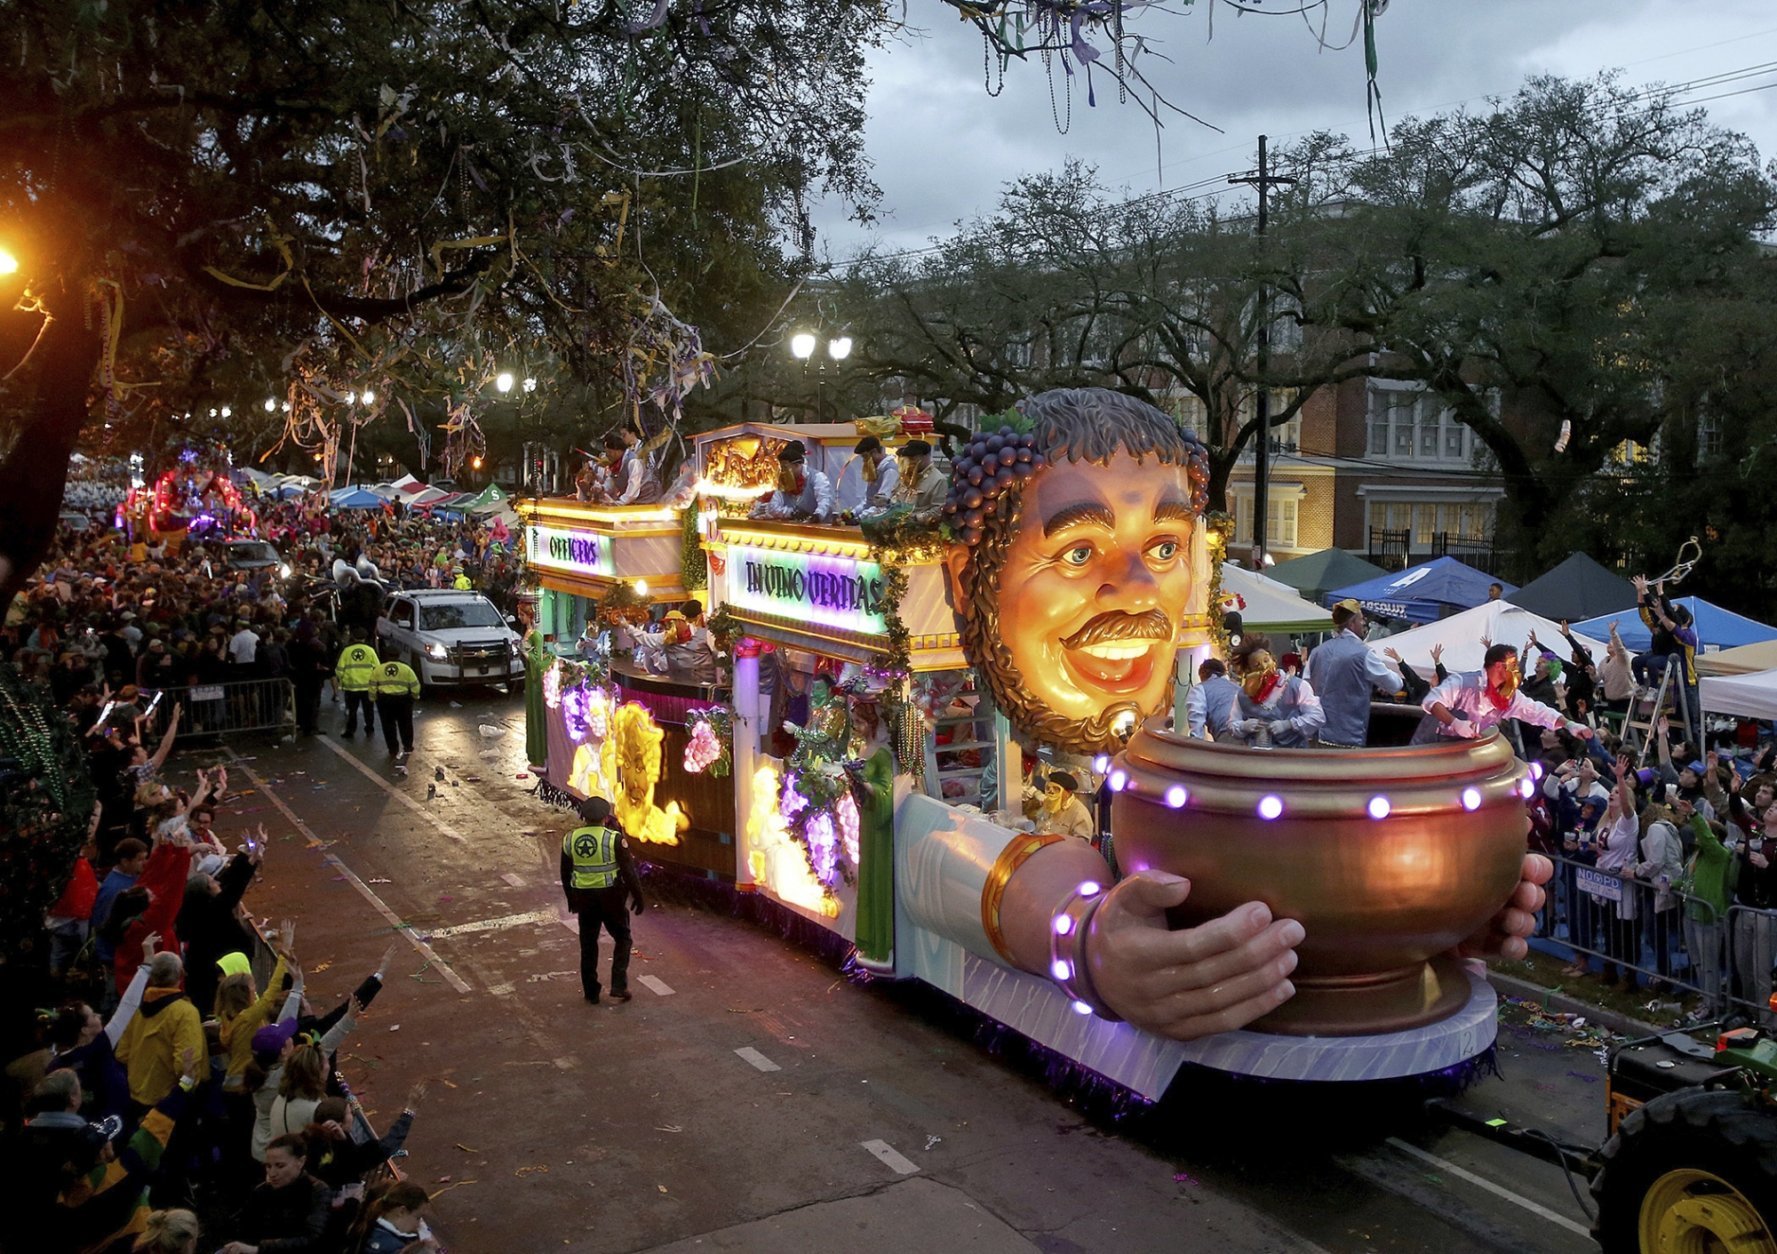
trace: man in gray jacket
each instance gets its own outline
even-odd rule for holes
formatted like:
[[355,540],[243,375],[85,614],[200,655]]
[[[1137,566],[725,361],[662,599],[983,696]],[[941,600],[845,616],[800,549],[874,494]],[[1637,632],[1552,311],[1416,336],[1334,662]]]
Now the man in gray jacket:
[[1360,604],[1351,598],[1334,604],[1331,617],[1339,634],[1310,652],[1305,677],[1319,698],[1326,718],[1316,741],[1321,747],[1362,748],[1367,742],[1372,691],[1379,691],[1391,696],[1403,687],[1401,678],[1379,655],[1367,648],[1363,642],[1368,626]]

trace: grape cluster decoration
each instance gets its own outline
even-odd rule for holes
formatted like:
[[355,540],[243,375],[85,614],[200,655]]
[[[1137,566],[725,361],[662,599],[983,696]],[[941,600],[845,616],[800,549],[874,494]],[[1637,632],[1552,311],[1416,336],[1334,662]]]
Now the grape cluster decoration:
[[1038,450],[1035,436],[1004,425],[997,432],[977,434],[954,464],[950,493],[943,508],[944,520],[967,547],[975,547],[982,538],[984,526],[1011,487],[1033,476],[1047,464],[1046,456]]

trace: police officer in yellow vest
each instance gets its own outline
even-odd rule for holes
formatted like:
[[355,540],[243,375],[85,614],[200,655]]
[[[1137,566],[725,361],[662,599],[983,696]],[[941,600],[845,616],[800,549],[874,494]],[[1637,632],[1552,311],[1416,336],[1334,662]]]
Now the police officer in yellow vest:
[[614,939],[610,993],[612,1001],[626,1002],[632,998],[626,982],[632,944],[626,905],[639,915],[645,908],[639,877],[624,835],[612,815],[609,801],[595,796],[576,805],[583,823],[564,837],[560,859],[560,875],[569,910],[579,916],[580,972],[585,1001],[599,1003],[601,988],[598,977],[598,941],[601,925]]
[[371,691],[374,696],[378,716],[382,722],[384,738],[388,751],[400,768],[413,747],[413,705],[420,692],[420,681],[409,666],[398,660],[398,648],[386,640],[382,646],[383,661],[374,671],[371,678]]
[[362,709],[367,737],[374,736],[374,707],[370,691],[372,678],[378,667],[377,653],[365,642],[365,632],[363,626],[353,626],[352,641],[341,653],[335,665],[335,677],[338,687],[345,697],[347,720],[344,736],[349,739],[355,735],[358,713]]

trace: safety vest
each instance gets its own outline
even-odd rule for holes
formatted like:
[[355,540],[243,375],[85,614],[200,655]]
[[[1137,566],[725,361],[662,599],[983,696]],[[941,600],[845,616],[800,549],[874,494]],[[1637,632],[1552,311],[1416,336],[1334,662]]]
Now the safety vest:
[[412,669],[404,663],[393,661],[382,664],[373,674],[371,684],[372,691],[378,696],[391,695],[405,695],[417,698],[420,694],[420,682]]
[[462,591],[472,590],[473,585],[466,574],[460,574],[455,577],[452,585],[454,589]]
[[618,832],[602,825],[578,827],[564,837],[563,852],[571,859],[570,886],[577,889],[606,889],[616,884],[618,868],[616,854]]
[[353,644],[343,650],[336,664],[336,678],[341,689],[346,691],[361,692],[369,689],[378,664],[376,653],[370,646],[362,644]]

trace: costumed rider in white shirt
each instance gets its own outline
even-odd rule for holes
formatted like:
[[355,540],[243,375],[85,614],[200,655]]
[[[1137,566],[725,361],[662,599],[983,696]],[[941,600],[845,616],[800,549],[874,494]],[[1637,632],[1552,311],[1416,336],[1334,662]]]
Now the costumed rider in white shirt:
[[1426,695],[1421,706],[1428,712],[1413,735],[1412,744],[1431,743],[1439,739],[1472,739],[1484,735],[1507,719],[1515,719],[1541,727],[1565,729],[1570,735],[1589,740],[1594,736],[1592,727],[1566,719],[1559,711],[1524,696],[1519,690],[1521,681],[1517,648],[1507,644],[1493,644],[1484,655],[1483,671],[1453,674]]
[[1241,687],[1232,716],[1231,731],[1253,747],[1297,748],[1310,746],[1325,720],[1323,709],[1311,686],[1302,678],[1286,675],[1278,668],[1267,636],[1248,636],[1230,658]]
[[887,451],[876,435],[865,435],[854,447],[854,453],[860,460],[864,490],[863,500],[852,510],[846,512],[846,521],[857,521],[882,515],[888,511],[900,482],[898,460]]
[[833,516],[833,495],[830,480],[822,471],[808,469],[806,465],[806,447],[802,441],[792,440],[778,453],[779,471],[777,485],[772,494],[753,507],[751,517],[825,523]]

